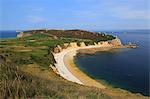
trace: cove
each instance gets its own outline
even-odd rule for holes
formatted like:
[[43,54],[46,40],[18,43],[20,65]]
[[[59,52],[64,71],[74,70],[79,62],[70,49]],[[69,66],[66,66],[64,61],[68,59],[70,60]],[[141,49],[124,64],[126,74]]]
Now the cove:
[[[121,88],[130,91],[134,93],[140,93],[144,95],[149,96],[149,66],[149,49],[148,44],[149,42],[147,36],[148,38],[148,34],[140,34],[134,33],[136,34],[131,33],[131,34],[128,34],[127,37],[130,35],[131,35],[130,38],[131,40],[136,42],[138,39],[139,48],[133,49],[125,48],[127,49],[113,49],[109,51],[95,52],[97,53],[91,54],[86,54],[82,53],[78,54],[75,58],[75,62],[80,69],[84,72],[91,76],[93,78],[99,80],[104,80],[106,83],[118,88]],[[127,36],[122,36],[124,37],[124,40],[129,40],[129,38],[125,38]]]

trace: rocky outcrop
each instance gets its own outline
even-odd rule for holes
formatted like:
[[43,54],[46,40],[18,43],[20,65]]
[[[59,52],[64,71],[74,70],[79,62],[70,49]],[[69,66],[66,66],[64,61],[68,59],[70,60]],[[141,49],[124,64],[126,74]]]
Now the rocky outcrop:
[[95,41],[94,44],[94,45],[98,45]]
[[102,45],[102,42],[98,42],[98,45]]
[[102,46],[106,46],[110,45],[107,41],[106,42],[102,42]]
[[56,67],[52,65],[48,66],[57,74],[59,74],[59,73]]
[[122,45],[120,39],[116,37],[116,39],[111,40],[110,43],[111,44],[115,46],[121,46]]
[[23,37],[24,33],[23,32],[19,32],[21,33],[17,34],[18,39],[19,38]]
[[[58,46],[54,48],[54,53],[58,53],[62,51],[64,49],[71,48],[84,47],[86,46],[84,42],[81,42],[79,47],[77,44],[77,42],[71,42],[70,44],[68,43],[64,43],[64,44],[60,46],[61,45],[56,45]],[[108,47],[119,46],[121,46],[122,45],[120,39],[117,38],[109,41],[102,41],[98,42],[98,44],[94,42],[94,46]]]
[[69,46],[69,47],[73,48],[77,48],[78,46],[76,42],[71,42]]
[[60,50],[58,51],[62,51],[63,50],[60,45],[57,45],[57,48]]
[[20,38],[25,37],[33,35],[32,34],[21,32],[18,34],[17,33],[17,37]]
[[69,47],[69,43],[65,43],[63,44],[65,48],[68,48]]
[[53,50],[54,53],[59,53],[60,51],[58,47],[55,47]]
[[84,42],[81,42],[80,45],[80,47],[85,47],[86,46]]
[[106,41],[104,42],[102,42],[102,46],[105,47],[113,46],[112,45],[110,42]]

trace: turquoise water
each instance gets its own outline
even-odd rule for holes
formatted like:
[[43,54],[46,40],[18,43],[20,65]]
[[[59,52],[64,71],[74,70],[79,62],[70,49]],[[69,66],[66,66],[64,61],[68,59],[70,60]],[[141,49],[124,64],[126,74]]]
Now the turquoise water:
[[[112,33],[116,35],[121,39],[123,43],[129,42],[133,42],[140,46],[139,47],[135,49],[128,49],[130,48],[122,49],[115,49],[111,50],[108,52],[98,52],[94,54],[78,54],[75,59],[75,61],[80,69],[82,70],[92,77],[98,80],[100,79],[105,81],[107,83],[116,87],[128,90],[129,91],[136,93],[140,93],[144,95],[148,95],[149,97],[149,73],[150,69],[149,58],[149,40],[150,34],[148,30],[140,30],[136,31],[121,31]],[[112,34],[110,31],[109,33],[111,33]]]

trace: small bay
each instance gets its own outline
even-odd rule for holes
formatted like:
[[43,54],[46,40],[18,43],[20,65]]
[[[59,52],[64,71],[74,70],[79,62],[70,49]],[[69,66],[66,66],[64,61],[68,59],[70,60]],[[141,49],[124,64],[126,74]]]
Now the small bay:
[[131,49],[127,48],[123,49],[113,49],[109,51],[95,52],[97,53],[91,54],[85,54],[83,53],[79,54],[75,57],[75,61],[78,67],[83,71],[89,75],[93,78],[99,80],[103,80],[108,84],[113,85],[111,86],[120,88],[136,93],[141,93],[141,94],[149,96],[149,73],[150,69],[149,58],[149,39],[150,33],[149,35],[149,30],[133,30],[131,31],[114,31],[113,33],[109,31],[108,33],[116,35],[121,39],[123,43],[131,42],[136,43],[139,47],[135,49]]

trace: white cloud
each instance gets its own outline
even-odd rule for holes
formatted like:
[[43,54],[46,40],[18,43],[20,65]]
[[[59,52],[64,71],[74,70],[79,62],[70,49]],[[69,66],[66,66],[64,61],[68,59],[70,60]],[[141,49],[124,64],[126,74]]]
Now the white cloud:
[[32,5],[24,5],[25,9],[27,9],[27,11],[38,12],[42,12],[46,9],[42,6],[38,6]]
[[34,16],[30,15],[32,16],[27,16],[28,20],[29,21],[33,23],[41,23],[46,21],[46,19],[42,17],[36,16]]
[[113,16],[124,19],[143,19],[147,20],[150,19],[149,17],[150,13],[148,10],[142,10],[134,9],[127,7],[119,6],[121,7],[115,7],[111,9],[112,15]]
[[44,11],[44,8],[42,7],[34,7],[30,9],[35,12],[40,12]]

